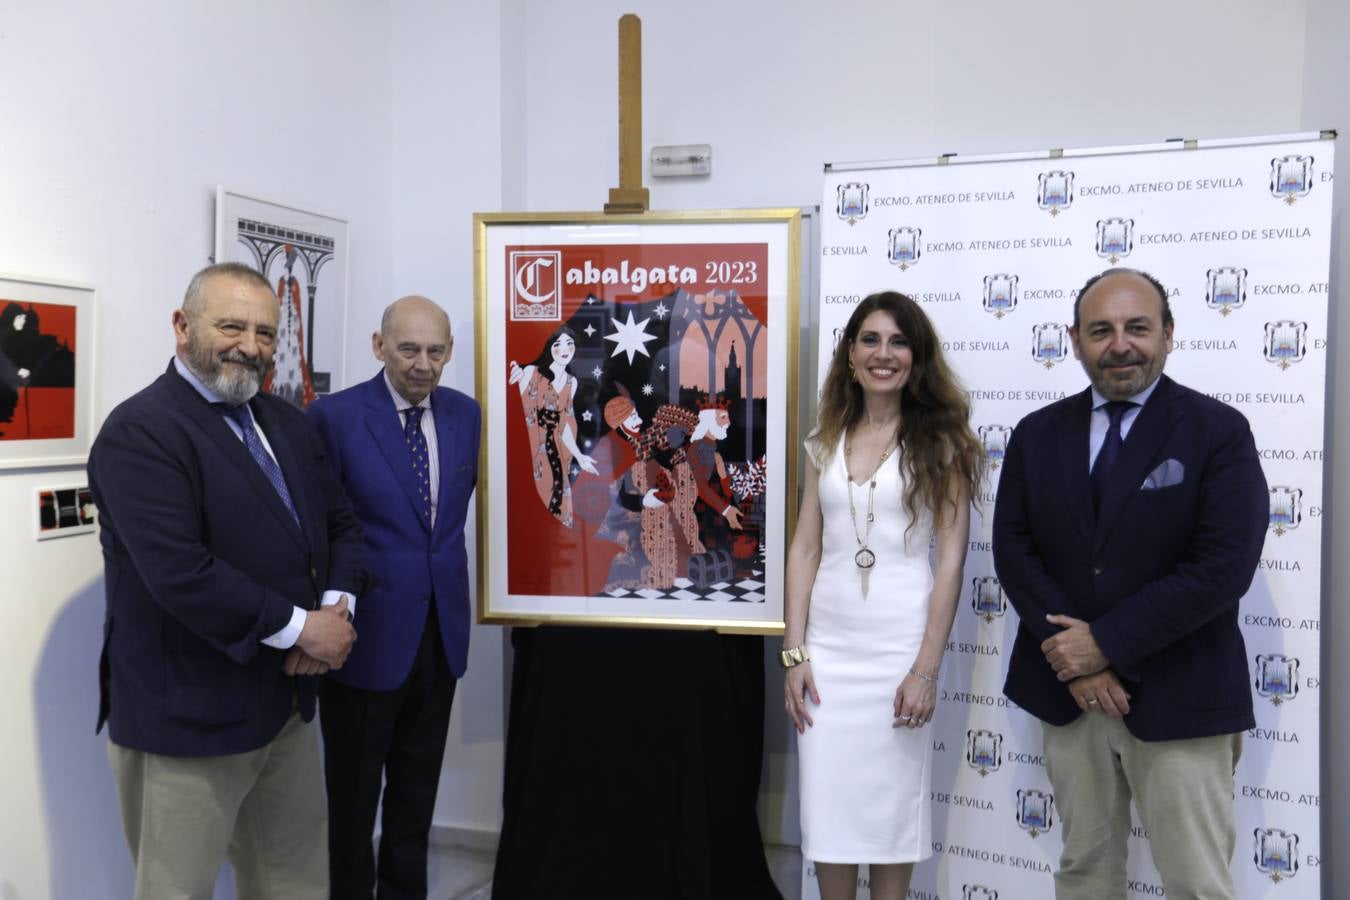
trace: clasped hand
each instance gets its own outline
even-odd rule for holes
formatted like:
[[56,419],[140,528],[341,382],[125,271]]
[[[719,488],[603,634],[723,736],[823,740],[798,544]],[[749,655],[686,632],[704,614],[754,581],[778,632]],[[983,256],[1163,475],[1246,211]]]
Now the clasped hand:
[[284,663],[284,670],[287,675],[317,675],[343,666],[357,635],[347,616],[348,602],[345,594],[337,604],[308,612],[300,635],[295,645],[288,651]]
[[1087,622],[1066,615],[1047,615],[1046,621],[1065,630],[1041,643],[1041,650],[1061,682],[1067,682],[1080,677],[1100,672],[1110,664],[1098,645]]

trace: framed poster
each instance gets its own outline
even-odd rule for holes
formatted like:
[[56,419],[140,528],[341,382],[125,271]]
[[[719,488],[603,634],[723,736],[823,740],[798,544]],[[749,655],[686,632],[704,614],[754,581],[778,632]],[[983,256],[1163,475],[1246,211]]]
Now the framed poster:
[[335,389],[333,373],[343,371],[348,284],[348,223],[344,220],[231,192],[217,187],[215,261],[238,262],[258,269],[275,287],[281,309],[274,365],[262,388],[303,408],[317,396]]
[[796,209],[626,214],[480,214],[475,217],[477,393],[484,412],[478,503],[479,621],[494,623],[559,623],[717,629],[730,632],[777,633],[783,628],[783,572],[790,517],[795,513],[798,259],[800,214]]
[[93,347],[93,288],[84,285],[0,275],[0,468],[82,465],[87,457],[92,433]]

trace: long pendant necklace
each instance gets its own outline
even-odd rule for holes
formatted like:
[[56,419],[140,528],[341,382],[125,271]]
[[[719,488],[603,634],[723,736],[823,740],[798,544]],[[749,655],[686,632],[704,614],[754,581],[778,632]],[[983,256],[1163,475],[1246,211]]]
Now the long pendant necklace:
[[849,463],[852,447],[845,443],[845,465],[850,509],[855,535],[859,548],[855,554],[855,564],[865,573],[876,564],[876,556],[869,546],[870,533],[874,518],[874,501],[877,476],[897,445],[888,444],[869,480],[867,516],[864,529],[859,533],[854,498],[854,484]]

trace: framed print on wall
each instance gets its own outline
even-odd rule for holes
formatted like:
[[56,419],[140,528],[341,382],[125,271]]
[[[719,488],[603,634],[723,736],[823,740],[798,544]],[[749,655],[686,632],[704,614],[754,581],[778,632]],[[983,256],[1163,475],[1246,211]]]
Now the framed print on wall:
[[336,389],[333,372],[343,372],[348,284],[348,223],[344,220],[236,193],[217,187],[215,259],[219,262],[239,262],[259,270],[274,287],[281,307],[274,366],[262,389],[304,408],[317,396]]
[[800,212],[794,209],[638,214],[480,214],[475,216],[476,380],[484,428],[478,492],[479,621],[502,624],[557,623],[717,629],[730,632],[777,633],[783,628],[783,572],[790,518],[795,513],[798,258]]
[[87,459],[92,430],[93,350],[93,288],[84,285],[0,275],[0,468],[82,465]]

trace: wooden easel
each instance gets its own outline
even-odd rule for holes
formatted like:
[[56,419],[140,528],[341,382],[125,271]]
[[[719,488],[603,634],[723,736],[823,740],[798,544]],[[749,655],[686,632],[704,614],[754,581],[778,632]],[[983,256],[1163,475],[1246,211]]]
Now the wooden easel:
[[619,186],[609,190],[609,200],[604,206],[604,213],[643,213],[649,209],[649,190],[642,185],[642,86],[641,57],[641,20],[635,14],[624,14],[619,21]]

